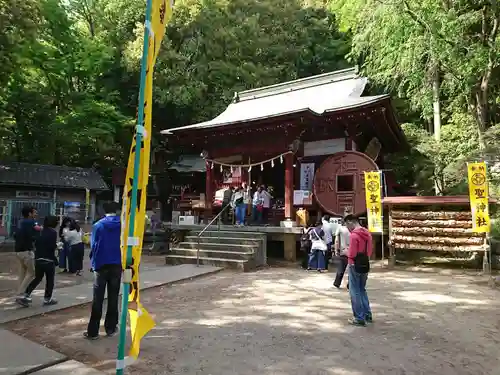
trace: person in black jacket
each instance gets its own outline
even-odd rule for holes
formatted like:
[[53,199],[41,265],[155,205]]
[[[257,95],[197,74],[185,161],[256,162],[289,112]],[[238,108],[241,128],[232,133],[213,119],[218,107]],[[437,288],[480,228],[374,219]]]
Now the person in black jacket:
[[41,282],[45,275],[46,280],[45,292],[43,305],[47,306],[56,304],[57,302],[52,296],[54,287],[55,271],[58,260],[55,254],[57,247],[57,239],[58,235],[55,228],[58,226],[58,218],[55,216],[47,216],[44,221],[44,225],[40,235],[35,242],[35,278],[28,286],[25,292],[25,296],[17,298],[17,302],[21,305],[26,307],[30,305],[31,297],[30,299],[31,294]]
[[41,229],[35,220],[37,213],[36,209],[26,205],[22,210],[23,219],[19,221],[17,229],[15,233],[15,249],[16,255],[19,261],[19,272],[18,277],[20,283],[16,294],[22,298],[27,287],[34,277],[34,243],[39,234]]

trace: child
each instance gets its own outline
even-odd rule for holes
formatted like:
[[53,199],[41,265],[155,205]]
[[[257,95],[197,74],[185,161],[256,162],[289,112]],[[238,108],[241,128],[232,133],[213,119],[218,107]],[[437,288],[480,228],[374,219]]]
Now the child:
[[57,301],[52,296],[54,286],[55,270],[58,260],[55,254],[57,246],[57,233],[55,229],[58,224],[58,218],[55,216],[47,216],[44,221],[44,225],[40,235],[35,242],[35,278],[28,286],[23,297],[19,297],[16,301],[21,305],[25,307],[29,306],[31,299],[30,297],[33,290],[39,285],[45,275],[46,281],[44,300],[43,305],[46,306],[57,304]]
[[70,248],[71,265],[77,276],[81,276],[83,268],[84,248],[81,229],[77,222],[73,220],[70,223],[68,230],[64,235],[65,241],[69,244]]

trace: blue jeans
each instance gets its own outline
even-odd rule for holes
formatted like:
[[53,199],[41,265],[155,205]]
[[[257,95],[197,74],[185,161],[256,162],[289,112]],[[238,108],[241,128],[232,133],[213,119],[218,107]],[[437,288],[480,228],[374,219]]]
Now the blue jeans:
[[321,270],[325,270],[325,254],[324,252],[320,250],[316,250],[312,249],[310,254],[309,255],[309,259],[308,268],[312,269]]
[[63,247],[59,252],[59,266],[60,268],[68,270],[70,267],[71,269],[70,261],[71,263],[70,256],[70,248],[69,244],[65,241],[63,241]]
[[235,207],[236,223],[237,224],[239,224],[244,225],[245,221],[246,205],[247,204],[244,203],[240,204]]
[[354,265],[348,265],[349,287],[349,291],[350,295],[353,314],[355,319],[359,321],[364,321],[372,315],[368,297],[366,290],[366,286],[368,275],[368,273],[361,274],[355,271]]

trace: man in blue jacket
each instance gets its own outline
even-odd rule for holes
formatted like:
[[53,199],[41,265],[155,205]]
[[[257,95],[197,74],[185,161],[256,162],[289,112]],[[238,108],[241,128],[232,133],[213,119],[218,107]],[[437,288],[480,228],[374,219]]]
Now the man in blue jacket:
[[104,325],[107,336],[113,336],[117,331],[117,327],[119,315],[118,310],[118,298],[119,294],[122,270],[122,262],[120,244],[120,237],[121,229],[120,216],[117,215],[118,209],[118,204],[114,202],[110,202],[103,205],[106,214],[104,218],[95,223],[92,228],[91,241],[91,266],[94,273],[93,298],[90,321],[89,320],[87,331],[83,334],[87,339],[96,340],[99,336],[99,329],[105,292],[107,287],[108,302],[106,315]]

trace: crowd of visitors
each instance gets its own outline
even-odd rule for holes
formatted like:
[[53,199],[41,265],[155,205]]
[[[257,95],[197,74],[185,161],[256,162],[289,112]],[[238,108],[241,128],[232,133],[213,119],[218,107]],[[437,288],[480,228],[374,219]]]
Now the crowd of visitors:
[[[264,185],[259,186],[252,195],[250,187],[245,183],[237,187],[231,186],[224,190],[222,204],[222,210],[221,218],[223,223],[230,225],[231,223],[229,212],[232,210],[234,214],[234,222],[236,226],[255,225],[268,225],[271,202],[273,198],[267,187]],[[250,221],[246,220],[248,207],[250,207]]]
[[314,270],[322,272],[327,270],[330,259],[336,259],[337,269],[333,286],[340,290],[346,269],[348,274],[348,281],[346,287],[350,294],[353,316],[349,323],[359,326],[364,326],[372,321],[372,314],[366,289],[366,285],[370,266],[369,259],[372,253],[372,238],[370,232],[365,228],[361,226],[357,217],[353,215],[348,215],[343,219],[331,218],[327,215],[321,220],[305,229],[301,241],[301,248],[308,255],[303,259],[302,267],[308,270]]
[[[57,304],[57,300],[53,296],[57,266],[61,269],[61,273],[70,273],[76,275],[82,275],[85,249],[82,230],[77,222],[71,218],[63,218],[60,225],[58,217],[49,215],[44,218],[43,226],[39,226],[36,220],[37,212],[34,207],[23,207],[22,212],[23,218],[19,221],[15,236],[15,250],[19,265],[19,287],[15,302],[24,307],[29,307],[32,303],[31,294],[45,277],[45,289],[43,305],[48,306]],[[99,330],[105,294],[107,289],[107,310],[104,325],[105,331],[108,336],[114,335],[118,328],[118,300],[122,269],[122,263],[120,243],[121,223],[117,213],[119,209],[118,204],[111,202],[103,205],[106,216],[94,223],[92,228],[90,258],[94,278],[93,289],[93,299],[90,319],[84,336],[92,341],[99,337]],[[59,231],[55,229],[60,226]]]
[[[55,216],[48,215],[44,220],[43,226],[39,226],[36,220],[37,212],[33,207],[25,207],[15,235],[15,249],[19,264],[19,286],[16,302],[22,306],[29,307],[32,302],[31,294],[45,277],[45,289],[43,305],[47,306],[58,304],[53,295],[57,265],[65,273],[81,275],[83,271],[84,246],[81,228],[73,218],[63,218],[58,232],[59,219]],[[346,270],[348,277],[347,288],[350,294],[353,314],[350,324],[364,326],[372,321],[372,314],[366,288],[370,264],[369,259],[372,253],[372,238],[370,232],[361,226],[356,216],[348,215],[343,219],[326,216],[305,230],[301,240],[302,249],[308,254],[302,266],[308,270],[327,271],[331,258],[337,261],[337,269],[333,286],[340,289]],[[108,301],[104,327],[107,335],[112,336],[117,332],[118,316],[118,299],[122,270],[120,239],[121,227],[120,218],[117,214],[119,207],[115,202],[104,204],[105,216],[93,224],[92,228],[90,258],[94,277],[91,316],[84,336],[91,340],[98,339],[104,299],[107,289]],[[235,190],[229,188],[230,194],[224,196],[225,206],[234,207],[237,225],[245,225],[246,204],[245,199],[249,198],[249,189],[242,185]],[[260,186],[253,195],[252,203],[252,223],[266,223],[266,213],[270,205],[271,196],[264,186]],[[55,255],[59,252],[59,258]]]

